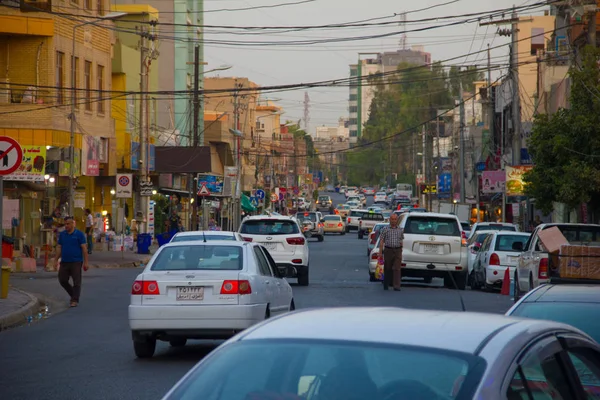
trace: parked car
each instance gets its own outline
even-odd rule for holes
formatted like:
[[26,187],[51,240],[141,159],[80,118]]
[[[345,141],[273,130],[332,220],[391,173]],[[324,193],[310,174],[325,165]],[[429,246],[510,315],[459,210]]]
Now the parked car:
[[468,254],[467,252],[468,262],[468,273],[470,277],[476,257],[481,247],[483,242],[486,238],[488,236],[492,234],[492,231],[483,231],[479,233],[470,237],[467,241],[467,246]]
[[600,345],[579,329],[558,322],[516,318],[500,315],[397,308],[327,308],[303,310],[268,320],[231,339],[203,358],[168,391],[162,400],[207,399],[215,400],[318,399],[349,400],[437,400],[592,399],[597,399],[600,364]]
[[244,219],[240,225],[239,232],[245,241],[256,242],[260,244],[266,248],[275,261],[281,276],[289,278],[297,278],[299,286],[307,286],[309,283],[309,249],[308,244],[298,224],[297,220],[289,216],[249,216]]
[[368,237],[367,252],[368,257],[375,246],[375,245],[383,227],[387,226],[389,225],[388,221],[383,223],[378,223],[374,226],[372,231],[371,232]]
[[157,340],[166,341],[175,347],[184,346],[188,339],[225,339],[252,326],[256,323],[295,309],[291,287],[280,274],[275,262],[267,250],[258,243],[249,243],[229,240],[205,242],[195,241],[169,243],[159,248],[142,272],[137,276],[132,286],[128,315],[134,350],[137,357],[144,358],[153,357]]
[[519,230],[517,226],[513,224],[509,223],[495,222],[480,222],[475,224],[471,227],[470,236],[477,232],[486,231],[509,231],[518,232]]
[[506,231],[493,231],[484,240],[479,250],[476,255],[471,273],[469,277],[469,284],[472,289],[489,289],[495,287],[501,287],[507,267],[510,272],[510,276],[513,276],[520,255],[520,251],[514,250],[514,243],[521,243],[521,249],[526,242],[531,234],[525,233]]

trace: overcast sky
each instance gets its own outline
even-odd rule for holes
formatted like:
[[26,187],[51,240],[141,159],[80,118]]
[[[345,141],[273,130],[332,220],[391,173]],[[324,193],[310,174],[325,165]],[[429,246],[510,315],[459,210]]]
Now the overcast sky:
[[[206,41],[242,41],[263,42],[259,47],[239,44],[209,43],[205,45],[206,70],[226,64],[234,67],[220,76],[246,77],[262,86],[284,85],[344,78],[349,77],[349,65],[356,62],[359,52],[398,51],[401,35],[397,33],[387,37],[307,45],[285,43],[264,45],[264,42],[282,42],[364,37],[418,29],[452,23],[460,19],[413,23],[409,21],[442,16],[460,16],[464,14],[497,10],[516,6],[536,4],[537,0],[424,0],[417,1],[397,0],[316,0],[292,5],[244,10],[239,9],[302,2],[302,0],[205,0],[205,25],[276,27],[339,24],[374,19],[368,23],[384,23],[400,21],[400,16],[393,16],[407,11],[405,29],[396,24],[375,26],[310,30],[297,30],[290,32],[242,32],[229,29],[215,28],[206,30]],[[508,38],[496,35],[497,26],[481,26],[476,22],[406,33],[407,46],[423,45],[434,61],[445,60],[486,49],[489,43],[492,48],[492,64],[506,64],[508,57]],[[337,125],[338,117],[348,117],[348,87],[306,89],[268,94],[262,97],[277,101],[285,110],[285,119],[296,121],[303,117],[303,101],[306,90],[310,97],[310,131],[321,125]],[[487,63],[486,53],[477,54],[448,61],[448,65],[464,63],[482,65]],[[521,15],[543,14],[544,7],[525,12]],[[438,5],[428,10],[409,12]],[[493,79],[499,77],[498,73],[493,73]]]

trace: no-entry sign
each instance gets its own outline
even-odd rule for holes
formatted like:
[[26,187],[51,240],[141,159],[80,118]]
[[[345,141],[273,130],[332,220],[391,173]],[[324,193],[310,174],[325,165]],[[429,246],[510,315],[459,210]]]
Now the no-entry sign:
[[13,173],[18,169],[22,162],[23,154],[21,146],[13,139],[9,137],[0,136],[0,176],[8,175]]

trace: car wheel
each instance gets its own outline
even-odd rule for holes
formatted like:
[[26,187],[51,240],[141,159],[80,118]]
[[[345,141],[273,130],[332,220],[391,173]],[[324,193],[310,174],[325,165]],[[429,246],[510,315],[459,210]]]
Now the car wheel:
[[170,340],[169,342],[172,347],[183,347],[186,345],[187,341],[187,339],[185,338],[178,338],[176,339]]
[[270,318],[270,310],[269,305],[267,305],[265,313],[265,315],[264,319],[266,320]]
[[137,338],[133,340],[135,354],[139,358],[151,358],[154,354],[156,347],[156,339],[151,337],[147,337],[143,338]]
[[471,288],[471,290],[477,290],[479,289],[479,285],[475,275],[475,271],[474,270],[470,270],[472,271],[469,274],[468,283]]
[[289,310],[290,312],[295,310],[296,309],[294,300],[292,299],[291,303],[289,307]]
[[308,286],[309,284],[309,273],[307,268],[306,272],[301,275],[298,276],[298,285],[303,286]]
[[319,242],[323,242],[324,240],[324,235],[320,235],[319,237],[318,235],[318,240]]
[[514,301],[515,303],[519,301],[521,297],[521,292],[518,281],[518,274],[515,270],[514,279]]

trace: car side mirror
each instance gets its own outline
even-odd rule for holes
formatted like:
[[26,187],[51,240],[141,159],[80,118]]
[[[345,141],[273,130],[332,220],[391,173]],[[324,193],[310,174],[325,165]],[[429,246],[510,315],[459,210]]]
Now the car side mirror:
[[523,251],[523,243],[521,242],[513,242],[512,247],[513,250],[518,251]]

